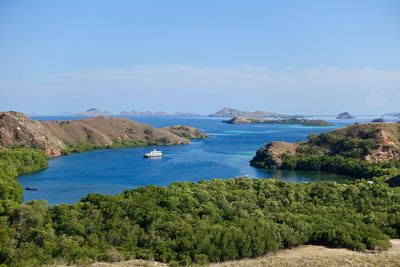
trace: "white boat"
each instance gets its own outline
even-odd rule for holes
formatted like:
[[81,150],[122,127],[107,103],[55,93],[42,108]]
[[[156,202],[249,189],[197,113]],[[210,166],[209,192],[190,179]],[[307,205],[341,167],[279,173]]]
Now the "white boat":
[[159,151],[155,149],[154,150],[150,152],[143,155],[144,157],[148,158],[161,157],[163,156],[162,151]]

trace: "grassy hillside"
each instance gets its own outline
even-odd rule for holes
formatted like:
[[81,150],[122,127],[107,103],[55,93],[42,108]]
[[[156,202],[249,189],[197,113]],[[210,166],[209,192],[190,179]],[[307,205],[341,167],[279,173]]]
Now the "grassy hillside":
[[119,118],[101,117],[68,121],[38,121],[30,120],[26,115],[16,112],[0,112],[0,146],[7,147],[21,146],[41,149],[50,156],[57,156],[64,153],[84,151],[99,148],[142,145],[161,145],[188,144],[189,140],[179,136],[170,131],[158,129],[145,124],[138,123],[128,119]]
[[295,144],[273,142],[259,149],[250,163],[253,166],[263,168],[276,168],[310,170],[320,170],[345,174],[360,178],[368,178],[392,176],[399,172],[400,162],[400,124],[361,124],[353,125],[340,129],[318,135],[310,135],[307,141]]

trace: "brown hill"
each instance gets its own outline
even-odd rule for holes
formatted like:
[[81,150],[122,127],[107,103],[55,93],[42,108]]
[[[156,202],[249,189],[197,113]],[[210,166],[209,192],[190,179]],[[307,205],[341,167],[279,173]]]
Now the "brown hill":
[[17,112],[0,112],[0,146],[25,146],[43,149],[50,156],[59,156],[66,147],[75,144],[89,144],[97,147],[110,146],[123,142],[136,142],[139,144],[155,144],[159,145],[188,144],[190,140],[178,136],[174,133],[159,129],[127,119],[120,118],[100,117],[69,121],[37,121],[29,119],[25,114]]
[[193,127],[181,125],[173,125],[175,126],[171,126],[162,128],[162,130],[165,130],[173,133],[181,137],[189,139],[203,139],[208,137],[207,134],[206,134],[198,129]]
[[369,123],[367,124],[356,124],[352,125],[316,136],[311,136],[308,141],[295,144],[280,142],[272,142],[259,149],[250,163],[254,166],[264,168],[279,167],[282,163],[282,156],[285,154],[301,154],[306,156],[321,155],[333,156],[340,155],[347,157],[357,158],[371,162],[382,162],[400,158],[400,124],[380,123]]

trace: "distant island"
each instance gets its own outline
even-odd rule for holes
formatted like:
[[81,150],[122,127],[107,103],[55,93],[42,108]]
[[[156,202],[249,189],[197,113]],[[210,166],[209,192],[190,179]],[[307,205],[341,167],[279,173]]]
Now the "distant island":
[[338,114],[336,118],[337,119],[355,119],[355,117],[351,115],[351,114],[347,112],[343,112],[343,113]]
[[206,138],[207,136],[196,128],[180,125],[167,128],[159,129],[124,118],[99,117],[75,120],[38,121],[32,120],[23,113],[9,111],[11,112],[0,112],[0,147],[21,147],[21,146],[41,149],[49,156],[58,156],[65,154],[103,148],[121,147],[141,145],[162,145],[189,144],[189,139],[200,138]]
[[231,108],[225,107],[220,110],[214,113],[209,115],[209,117],[236,117],[257,118],[270,117],[277,118],[285,118],[290,117],[290,116],[272,112],[262,111],[243,111]]
[[[197,117],[202,115],[192,112],[176,112],[172,114],[162,111],[155,111],[157,112],[149,111],[138,111],[134,110],[128,111],[122,111],[116,114],[113,114],[107,111],[104,111],[100,109],[96,108],[91,108],[86,111],[76,114],[76,116],[94,117],[103,116],[150,116],[148,117],[155,116],[166,116],[193,117]],[[67,116],[71,116],[75,115],[75,114],[68,112],[69,113],[64,113],[59,115]]]
[[225,123],[232,124],[293,124],[305,126],[330,126],[334,125],[327,121],[323,120],[316,119],[309,120],[311,119],[300,119],[296,118],[280,119],[272,120],[274,119],[258,118],[251,118],[241,117],[237,116],[239,117],[234,117],[231,119],[222,121]]
[[133,110],[131,111],[123,111],[117,114],[119,116],[171,116],[190,117],[197,117],[202,115],[196,113],[190,112],[178,112],[171,114],[161,111],[154,112],[150,111],[139,111]]
[[383,114],[383,116],[398,117],[400,118],[400,112],[389,112],[391,113],[387,113]]
[[385,122],[385,119],[383,118],[378,118],[374,119],[370,122],[375,123],[381,123]]
[[87,111],[76,114],[78,116],[96,117],[99,116],[112,116],[112,114],[106,111],[103,111],[99,109],[95,108],[91,108],[87,110]]

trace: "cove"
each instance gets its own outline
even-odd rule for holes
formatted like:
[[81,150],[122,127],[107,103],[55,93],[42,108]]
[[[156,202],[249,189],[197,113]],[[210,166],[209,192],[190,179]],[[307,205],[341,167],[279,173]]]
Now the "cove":
[[[196,127],[206,132],[211,137],[203,140],[194,140],[188,145],[157,147],[138,147],[115,149],[99,150],[54,158],[49,161],[49,168],[38,172],[18,177],[22,187],[36,187],[39,191],[24,191],[24,201],[35,199],[47,200],[50,204],[73,203],[90,193],[98,193],[114,195],[139,186],[154,185],[166,186],[174,182],[180,182],[184,181],[193,182],[215,178],[230,178],[244,175],[260,178],[273,178],[293,182],[307,182],[327,180],[341,182],[345,181],[348,177],[335,174],[319,172],[273,170],[264,170],[251,167],[248,163],[260,146],[271,141],[280,141],[295,142],[305,140],[310,133],[316,134],[340,127],[355,121],[344,121],[329,120],[335,124],[330,127],[311,127],[295,125],[233,125],[221,123],[222,118],[209,118],[205,117],[193,118],[169,117],[134,117],[133,120],[150,124],[157,127],[180,124]],[[143,159],[142,155],[155,148],[162,150],[165,156],[160,159]],[[50,117],[38,119],[55,119]]]

